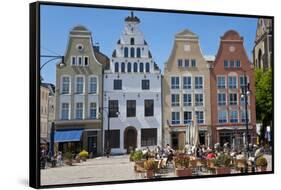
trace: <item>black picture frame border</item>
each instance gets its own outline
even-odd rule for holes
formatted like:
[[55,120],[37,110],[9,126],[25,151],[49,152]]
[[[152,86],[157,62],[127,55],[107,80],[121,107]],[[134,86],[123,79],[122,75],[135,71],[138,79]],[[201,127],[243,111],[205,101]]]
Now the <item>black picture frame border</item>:
[[[30,73],[29,78],[29,124],[29,186],[37,189],[46,188],[76,187],[79,186],[104,185],[129,183],[154,182],[175,180],[198,179],[209,178],[226,177],[247,176],[269,174],[274,174],[275,169],[274,165],[275,161],[274,146],[275,143],[274,132],[274,91],[274,16],[264,15],[256,15],[232,13],[210,12],[200,11],[178,10],[163,9],[143,7],[133,7],[109,5],[86,4],[80,3],[50,2],[46,1],[38,1],[29,4],[29,48],[30,52],[29,54],[30,58],[29,69]],[[41,185],[40,158],[40,84],[41,86],[40,77],[40,5],[73,7],[88,8],[99,8],[115,10],[128,10],[152,12],[177,13],[192,14],[198,15],[221,16],[253,18],[263,18],[272,20],[272,94],[273,105],[272,122],[272,171],[253,173],[243,173],[219,175],[196,176],[186,177],[175,177],[152,179],[126,180],[118,181],[95,182],[66,184]]]

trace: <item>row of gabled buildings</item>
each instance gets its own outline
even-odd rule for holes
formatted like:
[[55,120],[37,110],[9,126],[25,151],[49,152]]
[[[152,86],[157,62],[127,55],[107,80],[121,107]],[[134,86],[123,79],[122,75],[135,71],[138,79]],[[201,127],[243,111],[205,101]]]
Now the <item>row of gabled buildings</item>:
[[186,142],[185,136],[186,126],[194,121],[199,127],[200,144],[211,145],[215,143],[234,142],[238,145],[242,144],[245,133],[245,127],[246,117],[244,100],[241,96],[241,87],[249,85],[250,92],[248,110],[249,127],[252,142],[254,143],[256,119],[255,105],[254,66],[249,60],[243,44],[243,38],[235,31],[229,30],[220,38],[220,46],[216,56],[204,56],[201,50],[198,35],[188,30],[184,30],[175,36],[173,48],[164,69],[164,75],[162,75],[150,52],[149,47],[139,27],[140,19],[132,14],[125,18],[125,27],[110,58],[103,54],[98,47],[94,45],[91,34],[84,26],[76,26],[70,32],[64,61],[66,66],[56,68],[55,113],[55,142],[59,144],[58,148],[63,151],[70,150],[79,151],[84,148],[93,155],[102,155],[109,146],[112,153],[126,153],[132,148],[154,147],[169,144],[176,149],[182,149]]

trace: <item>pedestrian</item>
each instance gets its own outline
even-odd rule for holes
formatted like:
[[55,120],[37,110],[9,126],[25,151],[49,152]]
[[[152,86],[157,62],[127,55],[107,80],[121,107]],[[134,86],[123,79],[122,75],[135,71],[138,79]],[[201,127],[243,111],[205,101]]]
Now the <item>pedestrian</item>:
[[63,165],[63,161],[62,154],[59,150],[57,157],[57,161],[59,166],[62,166]]

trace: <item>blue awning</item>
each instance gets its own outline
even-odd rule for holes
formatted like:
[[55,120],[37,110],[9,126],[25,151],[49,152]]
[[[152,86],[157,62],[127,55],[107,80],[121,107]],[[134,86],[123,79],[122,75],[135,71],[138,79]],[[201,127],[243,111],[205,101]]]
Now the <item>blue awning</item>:
[[55,131],[54,138],[54,142],[70,142],[79,141],[81,140],[81,136],[83,132],[83,130],[67,130],[63,131]]

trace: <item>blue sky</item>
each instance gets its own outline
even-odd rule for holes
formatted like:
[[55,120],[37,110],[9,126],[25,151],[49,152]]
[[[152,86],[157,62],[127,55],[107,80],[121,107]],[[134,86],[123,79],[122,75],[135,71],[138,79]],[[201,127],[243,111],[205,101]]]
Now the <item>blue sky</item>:
[[[249,59],[252,60],[252,51],[255,37],[257,22],[257,18],[218,16],[172,13],[134,11],[134,14],[141,19],[140,27],[149,45],[153,57],[163,73],[163,65],[167,60],[172,49],[175,34],[187,28],[199,36],[200,44],[204,55],[215,55],[218,50],[220,38],[228,29],[233,29],[239,32],[244,38],[244,43]],[[41,5],[41,55],[64,55],[67,44],[69,31],[76,25],[83,25],[91,31],[94,43],[98,42],[103,53],[110,57],[123,30],[124,26],[124,18],[130,15],[130,11],[124,10],[102,9],[78,7],[53,6],[47,5]],[[42,69],[41,74],[45,82],[55,83],[55,61],[49,63]],[[41,65],[49,59],[41,58]]]

